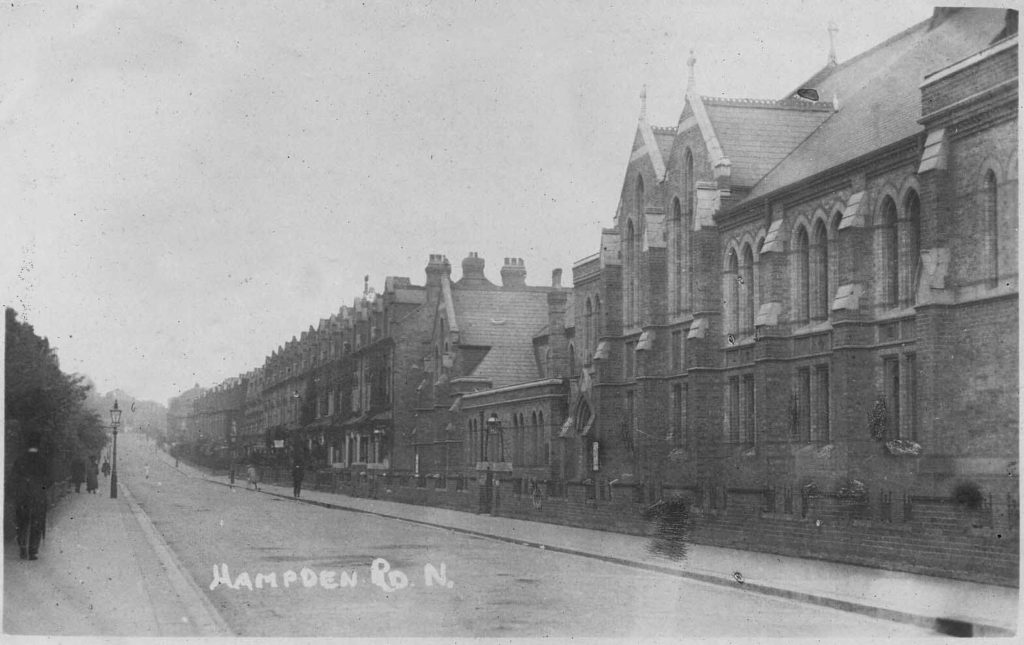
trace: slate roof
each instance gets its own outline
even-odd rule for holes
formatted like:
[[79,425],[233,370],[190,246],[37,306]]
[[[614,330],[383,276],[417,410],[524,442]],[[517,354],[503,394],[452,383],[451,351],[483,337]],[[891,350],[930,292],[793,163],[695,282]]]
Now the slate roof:
[[1005,9],[978,9],[956,10],[932,28],[932,19],[920,23],[841,65],[823,70],[810,79],[803,87],[816,86],[822,99],[831,99],[834,92],[838,97],[839,109],[759,182],[745,200],[756,198],[919,133],[924,129],[916,122],[922,112],[920,86],[925,76],[988,46],[1003,29]]
[[456,288],[451,291],[460,337],[460,345],[483,346],[491,348],[469,376],[490,378],[494,388],[540,379],[533,351],[533,339],[537,330],[548,321],[547,289],[512,290],[499,288],[491,290],[465,290]]
[[752,186],[774,167],[832,114],[832,104],[821,102],[810,103],[799,100],[770,101],[746,99],[724,99],[701,96],[701,100],[724,153],[732,165],[732,184],[736,186]]

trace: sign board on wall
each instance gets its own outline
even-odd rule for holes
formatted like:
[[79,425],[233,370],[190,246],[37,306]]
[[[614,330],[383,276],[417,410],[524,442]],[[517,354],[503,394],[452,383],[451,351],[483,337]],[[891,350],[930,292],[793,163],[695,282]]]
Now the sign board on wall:
[[595,441],[592,444],[592,454],[593,470],[598,472],[599,468],[599,443]]

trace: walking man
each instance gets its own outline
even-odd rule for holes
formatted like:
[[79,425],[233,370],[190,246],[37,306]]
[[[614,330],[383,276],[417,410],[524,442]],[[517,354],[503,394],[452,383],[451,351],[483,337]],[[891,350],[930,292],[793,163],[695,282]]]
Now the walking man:
[[17,541],[22,559],[37,560],[39,545],[45,531],[47,503],[48,470],[46,460],[40,453],[40,436],[34,433],[27,438],[27,451],[17,458],[10,473],[7,489],[15,502],[15,517]]
[[80,493],[81,484],[86,480],[86,467],[84,462],[80,456],[76,456],[71,463],[71,480],[75,487],[75,492]]
[[304,469],[303,465],[299,460],[295,460],[292,470],[293,488],[293,497],[297,499],[300,497],[302,483],[304,476]]

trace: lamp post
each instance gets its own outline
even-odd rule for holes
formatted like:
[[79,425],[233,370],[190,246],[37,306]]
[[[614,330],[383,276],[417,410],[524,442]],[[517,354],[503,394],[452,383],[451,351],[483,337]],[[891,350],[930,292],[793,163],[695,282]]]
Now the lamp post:
[[121,415],[121,411],[118,406],[116,398],[113,407],[110,411],[113,435],[113,455],[111,477],[111,482],[110,497],[116,499],[117,497],[117,441],[118,427],[120,423]]

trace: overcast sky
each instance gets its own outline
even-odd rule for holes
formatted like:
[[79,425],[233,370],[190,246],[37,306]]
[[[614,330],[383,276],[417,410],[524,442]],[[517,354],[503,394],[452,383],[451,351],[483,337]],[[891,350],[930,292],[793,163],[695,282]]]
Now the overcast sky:
[[697,88],[703,95],[779,99],[825,64],[829,45],[827,24],[836,21],[840,62],[930,16],[933,3],[915,0],[650,2],[335,2],[14,0],[0,7],[0,242],[4,301],[56,346],[65,371],[87,374],[102,392],[116,387],[161,402],[196,383],[207,386],[259,366],[270,351],[362,294],[364,274],[378,291],[387,275],[407,276],[421,284],[429,253],[447,254],[458,278],[461,259],[477,250],[495,283],[504,256],[524,257],[530,284],[549,284],[551,271],[597,251],[601,226],[611,225],[637,121],[641,86],[648,84],[650,122],[675,126],[683,104],[688,52],[695,49]]

